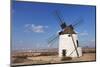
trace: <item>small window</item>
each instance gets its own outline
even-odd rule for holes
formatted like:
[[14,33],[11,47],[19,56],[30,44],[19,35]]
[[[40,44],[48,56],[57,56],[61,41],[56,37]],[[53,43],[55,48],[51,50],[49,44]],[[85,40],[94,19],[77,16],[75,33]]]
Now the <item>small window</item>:
[[79,44],[78,40],[76,40],[77,44],[77,45],[79,48]]
[[69,38],[71,35],[68,35]]

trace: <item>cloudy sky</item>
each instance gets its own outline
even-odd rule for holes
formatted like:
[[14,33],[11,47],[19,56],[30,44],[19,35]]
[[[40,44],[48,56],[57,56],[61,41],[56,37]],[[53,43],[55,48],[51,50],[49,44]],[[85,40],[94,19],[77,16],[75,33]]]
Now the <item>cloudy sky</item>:
[[[15,49],[32,48],[47,48],[48,46],[47,42],[50,37],[53,36],[53,37],[56,36],[58,31],[61,30],[59,25],[59,21],[55,15],[54,12],[55,10],[59,10],[61,14],[62,19],[66,22],[67,25],[72,24],[78,23],[77,22],[77,18],[79,21],[80,17],[84,20],[81,24],[80,24],[75,27],[75,30],[78,34],[80,46],[85,47],[95,47],[95,6],[87,6],[75,5],[71,5],[65,4],[67,5],[61,4],[50,4],[42,3],[26,2],[19,2],[14,1],[12,4],[12,48]],[[56,41],[57,42],[53,45],[49,47],[54,48],[58,47],[58,41]]]

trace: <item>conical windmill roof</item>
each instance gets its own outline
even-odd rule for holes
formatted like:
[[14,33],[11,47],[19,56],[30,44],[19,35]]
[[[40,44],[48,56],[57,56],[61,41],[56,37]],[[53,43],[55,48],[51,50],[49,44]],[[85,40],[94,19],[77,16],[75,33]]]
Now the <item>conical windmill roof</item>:
[[61,30],[60,35],[67,34],[76,34],[74,30],[72,29],[74,28],[72,28],[68,26],[69,27],[66,27],[62,32]]

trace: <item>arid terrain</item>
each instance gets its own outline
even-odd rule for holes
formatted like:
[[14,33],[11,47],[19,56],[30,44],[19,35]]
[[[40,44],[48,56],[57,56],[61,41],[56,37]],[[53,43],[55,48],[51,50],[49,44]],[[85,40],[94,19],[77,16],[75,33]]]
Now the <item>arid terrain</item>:
[[12,66],[26,65],[30,65],[45,64],[49,64],[60,63],[75,62],[91,61],[95,61],[96,59],[96,53],[95,48],[83,48],[83,56],[78,58],[72,58],[66,57],[67,59],[66,60],[62,60],[62,58],[58,57],[58,53],[56,51],[58,50],[53,51],[55,52],[51,51],[52,52],[45,52],[47,51],[43,52],[22,52],[12,53]]

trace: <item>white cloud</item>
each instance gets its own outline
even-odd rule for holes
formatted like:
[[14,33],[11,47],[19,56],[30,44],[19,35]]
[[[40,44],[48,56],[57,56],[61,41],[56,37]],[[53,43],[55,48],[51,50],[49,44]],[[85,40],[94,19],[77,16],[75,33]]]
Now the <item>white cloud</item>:
[[48,28],[48,26],[43,26],[46,28]]
[[23,43],[23,41],[21,40],[19,40],[19,43]]
[[45,29],[49,27],[48,26],[38,25],[30,24],[26,24],[25,27],[26,28],[25,31],[32,32],[41,33],[45,32]]
[[91,42],[95,42],[95,39],[91,39]]
[[88,35],[89,34],[85,31],[80,33],[79,34],[79,35],[84,36]]

